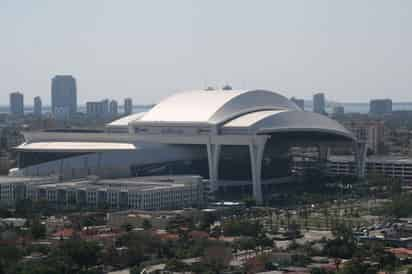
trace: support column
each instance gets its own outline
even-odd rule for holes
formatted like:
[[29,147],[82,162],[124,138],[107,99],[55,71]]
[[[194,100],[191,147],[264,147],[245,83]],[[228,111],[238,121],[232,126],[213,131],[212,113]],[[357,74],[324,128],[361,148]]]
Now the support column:
[[267,136],[255,136],[252,140],[249,146],[251,165],[252,176],[253,188],[253,196],[257,203],[258,204],[263,204],[262,185],[261,179],[262,171],[262,163],[264,150],[267,139]]
[[209,168],[209,180],[211,188],[212,193],[213,192],[218,190],[218,177],[219,161],[220,155],[221,145],[217,144],[213,144],[209,143],[208,145],[207,143],[208,164]]
[[323,145],[318,145],[319,155],[319,160],[322,162],[326,162],[328,159],[330,153],[330,149],[329,146]]
[[356,172],[358,178],[365,178],[366,174],[366,165],[367,151],[367,147],[365,142],[361,141],[358,141],[354,143],[355,156]]

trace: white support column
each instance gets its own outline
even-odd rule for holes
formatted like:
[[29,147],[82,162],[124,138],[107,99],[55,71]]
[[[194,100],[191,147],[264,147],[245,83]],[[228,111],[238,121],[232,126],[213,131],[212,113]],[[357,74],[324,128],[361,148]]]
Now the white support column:
[[258,205],[263,203],[262,186],[261,180],[262,170],[262,163],[264,150],[266,142],[268,137],[266,136],[255,136],[252,140],[249,146],[251,165],[252,176],[253,188],[253,195]]
[[208,161],[209,169],[209,178],[211,189],[211,191],[215,191],[218,190],[218,177],[219,161],[220,155],[221,145],[208,143],[207,146]]
[[356,171],[358,178],[364,178],[366,175],[366,165],[367,151],[367,147],[365,142],[360,142],[358,141],[354,143],[355,157]]

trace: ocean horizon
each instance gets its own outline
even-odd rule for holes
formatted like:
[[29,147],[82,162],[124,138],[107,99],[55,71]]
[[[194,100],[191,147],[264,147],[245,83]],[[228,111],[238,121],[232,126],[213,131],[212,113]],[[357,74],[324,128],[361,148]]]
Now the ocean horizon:
[[[369,103],[360,102],[344,103],[335,103],[331,102],[327,104],[326,111],[332,114],[334,106],[343,106],[345,110],[345,113],[359,113],[364,114],[369,113]],[[412,111],[412,102],[393,102],[393,111]],[[143,112],[148,110],[155,105],[136,105],[132,107],[134,113]],[[0,105],[0,113],[9,113],[9,106],[5,105]],[[305,101],[305,110],[312,110],[313,106],[312,101]],[[24,106],[25,113],[29,113],[33,112],[33,106]],[[85,113],[86,111],[86,105],[78,105],[78,111]],[[51,106],[43,106],[43,113],[47,113],[51,112]],[[119,113],[123,113],[123,106],[119,106]]]

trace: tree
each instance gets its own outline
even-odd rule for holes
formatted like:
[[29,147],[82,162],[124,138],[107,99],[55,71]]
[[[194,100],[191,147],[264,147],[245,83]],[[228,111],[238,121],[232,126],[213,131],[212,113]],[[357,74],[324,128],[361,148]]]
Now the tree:
[[144,230],[148,230],[152,228],[152,224],[151,223],[148,219],[144,219],[142,223],[142,227]]
[[99,257],[100,257],[101,248],[97,242],[93,242],[83,241],[79,239],[71,239],[63,243],[61,249],[66,255],[72,259],[74,263],[78,265],[81,269],[85,268],[87,269],[91,266],[96,265]]
[[230,248],[222,245],[215,245],[205,249],[204,254],[202,258],[202,261],[207,265],[211,267],[215,272],[215,273],[219,273],[228,266],[232,258],[232,253]]
[[30,231],[33,238],[36,239],[44,238],[46,234],[46,227],[45,225],[41,223],[39,219],[34,219],[30,227]]

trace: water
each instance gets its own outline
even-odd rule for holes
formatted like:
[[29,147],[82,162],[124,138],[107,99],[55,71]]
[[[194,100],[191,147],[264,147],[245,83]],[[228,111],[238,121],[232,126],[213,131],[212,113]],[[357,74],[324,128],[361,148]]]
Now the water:
[[[345,107],[345,113],[358,113],[365,114],[369,112],[369,103],[338,103]],[[393,111],[399,111],[403,110],[412,111],[412,102],[393,102]],[[137,105],[133,107],[133,113],[143,112],[148,110],[153,106],[141,105]],[[9,106],[0,106],[0,113],[9,113]],[[305,110],[312,110],[312,102],[308,100],[305,104]],[[25,106],[25,113],[29,113],[33,112],[33,106]],[[43,113],[51,112],[51,106],[43,106]],[[333,105],[329,105],[326,110],[329,114],[333,112]],[[79,106],[78,109],[81,112],[86,113],[86,106]],[[119,113],[123,113],[123,107],[119,105]]]

